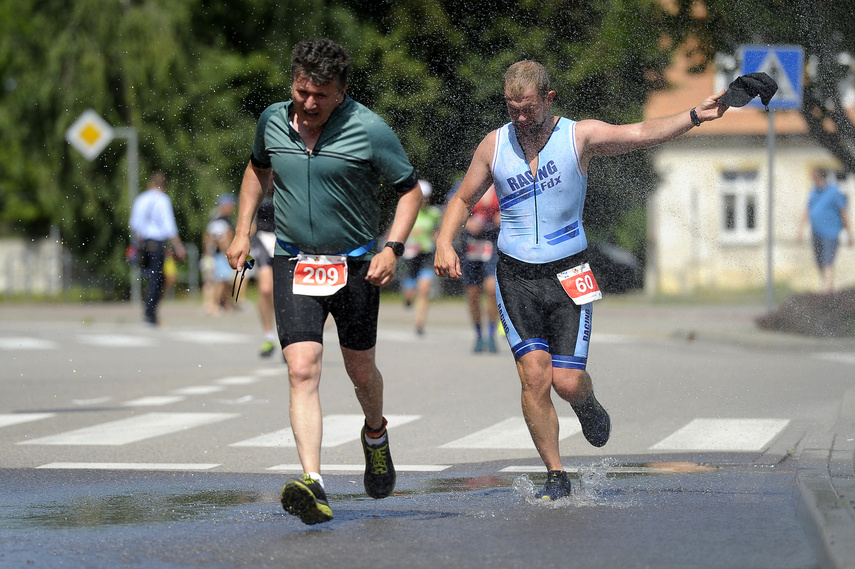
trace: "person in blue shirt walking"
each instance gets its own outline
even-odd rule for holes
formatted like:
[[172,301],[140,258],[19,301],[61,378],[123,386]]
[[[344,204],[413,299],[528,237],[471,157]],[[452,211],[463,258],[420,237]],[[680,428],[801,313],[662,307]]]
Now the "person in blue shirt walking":
[[805,224],[810,221],[812,232],[812,243],[815,259],[820,271],[823,293],[828,294],[833,291],[834,265],[841,230],[846,229],[848,237],[848,245],[852,247],[853,239],[847,211],[847,198],[834,184],[829,182],[827,172],[820,168],[816,168],[811,172],[814,185],[809,195],[807,204],[799,224],[799,241],[803,240]]

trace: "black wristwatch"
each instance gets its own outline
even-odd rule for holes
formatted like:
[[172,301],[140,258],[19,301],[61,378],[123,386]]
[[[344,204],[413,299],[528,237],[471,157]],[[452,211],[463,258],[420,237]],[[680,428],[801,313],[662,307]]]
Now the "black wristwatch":
[[690,110],[690,117],[691,121],[695,127],[699,127],[701,125],[701,121],[698,116],[695,108],[694,108]]
[[403,256],[405,249],[404,244],[401,242],[388,241],[384,246],[392,249],[397,258]]

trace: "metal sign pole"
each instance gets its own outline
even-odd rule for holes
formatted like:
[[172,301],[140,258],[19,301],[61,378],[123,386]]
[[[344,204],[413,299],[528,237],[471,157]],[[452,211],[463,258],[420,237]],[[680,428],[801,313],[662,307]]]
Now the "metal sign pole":
[[[744,45],[739,48],[741,64],[741,75],[764,71],[778,83],[778,90],[767,106],[769,120],[768,141],[768,214],[766,307],[769,313],[774,309],[774,268],[773,264],[774,240],[773,209],[775,139],[774,110],[798,110],[802,103],[804,68],[804,48],[797,45]],[[761,101],[755,100],[748,104],[754,106],[761,106]]]
[[[128,198],[129,208],[132,208],[136,197],[138,193],[139,183],[139,169],[138,164],[139,160],[138,137],[135,127],[114,127],[113,130],[117,138],[123,138],[127,140],[128,187]],[[132,302],[137,303],[141,302],[141,293],[140,270],[138,264],[133,263],[130,268],[131,272],[130,276],[131,296]]]
[[766,308],[768,313],[772,313],[774,306],[774,283],[773,260],[774,228],[773,224],[774,168],[775,142],[776,142],[774,124],[774,109],[770,108],[768,112],[769,124],[767,139],[768,153],[768,213],[767,262]]

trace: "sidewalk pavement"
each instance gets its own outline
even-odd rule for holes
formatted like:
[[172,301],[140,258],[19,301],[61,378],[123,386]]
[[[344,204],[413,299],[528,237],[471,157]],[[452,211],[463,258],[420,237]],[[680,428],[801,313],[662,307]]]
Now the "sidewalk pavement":
[[[813,545],[822,568],[855,569],[855,381],[843,399],[836,424],[830,432],[809,432],[796,448],[797,479],[794,494],[797,515],[808,538]],[[855,354],[855,338],[828,339],[808,337],[760,329],[754,321],[767,313],[760,305],[720,305],[655,302],[641,296],[622,296],[603,300],[595,305],[594,334],[601,333],[651,338],[718,342],[758,349]],[[141,308],[126,302],[73,304],[0,303],[0,321],[7,324],[14,321],[53,321],[117,323],[133,323],[141,321]],[[221,318],[207,316],[198,300],[166,300],[159,310],[167,326],[180,325],[239,328],[258,331],[259,327],[255,307],[248,304],[241,313]],[[428,327],[469,326],[465,303],[460,299],[441,299],[431,303],[428,319]],[[384,298],[381,308],[381,325],[412,326],[413,312],[404,310],[398,297]]]

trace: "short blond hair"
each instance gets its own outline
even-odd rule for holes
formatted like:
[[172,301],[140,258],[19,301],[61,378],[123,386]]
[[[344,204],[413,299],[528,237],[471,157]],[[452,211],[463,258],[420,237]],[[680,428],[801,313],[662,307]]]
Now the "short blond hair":
[[524,60],[515,63],[508,68],[503,77],[502,89],[505,95],[511,97],[521,97],[527,89],[533,86],[541,98],[546,98],[551,89],[549,76],[544,66],[537,62],[530,60]]

